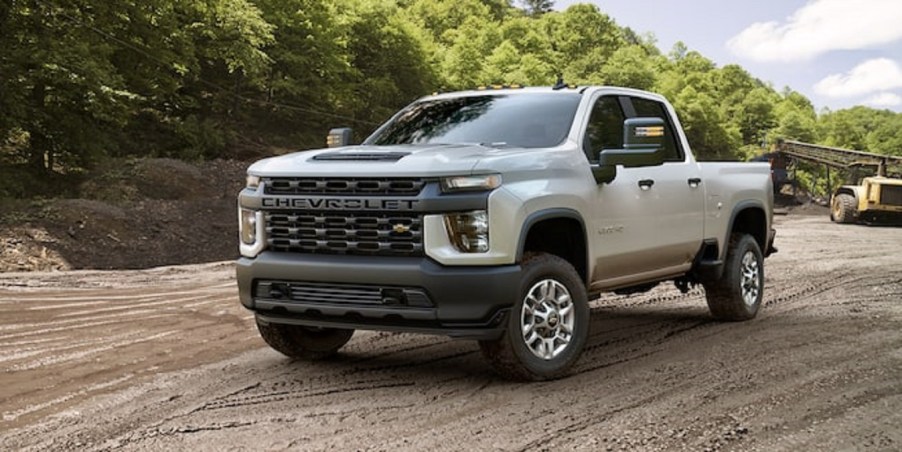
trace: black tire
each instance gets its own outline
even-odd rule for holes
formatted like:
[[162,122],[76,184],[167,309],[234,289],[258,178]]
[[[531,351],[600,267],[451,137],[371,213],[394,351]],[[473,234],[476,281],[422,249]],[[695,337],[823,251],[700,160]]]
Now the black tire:
[[[522,277],[518,300],[508,317],[507,328],[499,340],[479,342],[482,353],[498,374],[508,379],[534,381],[564,377],[581,354],[588,336],[589,322],[589,309],[585,285],[572,265],[560,257],[544,253],[528,253],[522,263]],[[537,301],[524,309],[524,305],[529,295],[543,291],[555,290],[552,297],[546,295],[541,303]],[[532,346],[528,345],[521,325],[528,320],[532,326],[531,331],[536,333]],[[533,350],[536,346],[551,353],[547,358],[539,357]],[[551,349],[537,346],[540,342],[547,343],[551,340]],[[562,296],[565,290],[569,295],[569,302]],[[557,305],[559,309],[544,309],[552,305]],[[565,342],[559,333],[567,337]],[[562,343],[555,347],[557,340]]]
[[257,318],[256,323],[261,336],[268,345],[275,350],[291,358],[311,361],[324,359],[332,356],[351,339],[355,330],[326,328],[320,328],[270,323]]
[[842,193],[834,196],[831,207],[831,218],[834,222],[843,223],[854,223],[856,219],[856,200],[854,196],[846,193]]
[[739,321],[750,320],[756,316],[763,298],[764,280],[764,259],[758,243],[753,237],[747,234],[733,234],[730,239],[725,261],[723,274],[719,280],[704,284],[707,303],[711,313],[716,319],[726,321]]

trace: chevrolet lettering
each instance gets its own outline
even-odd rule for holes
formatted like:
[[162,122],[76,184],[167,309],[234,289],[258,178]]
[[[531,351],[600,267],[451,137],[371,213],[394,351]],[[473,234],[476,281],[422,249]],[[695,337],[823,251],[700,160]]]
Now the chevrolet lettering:
[[261,160],[252,165],[238,202],[240,260],[236,264],[240,303],[255,314],[256,327],[267,344],[288,357],[310,360],[337,354],[358,329],[437,334],[478,341],[482,354],[500,375],[518,380],[544,380],[565,376],[579,359],[590,332],[590,303],[603,293],[630,294],[646,291],[667,281],[684,294],[701,285],[713,318],[728,321],[752,320],[763,304],[765,258],[773,252],[773,186],[768,163],[697,162],[673,106],[660,95],[626,88],[569,86],[561,82],[552,88],[495,87],[423,97],[395,115],[360,145],[349,145],[350,129],[332,129],[327,149],[305,151]]
[[317,198],[265,197],[260,201],[263,208],[284,209],[327,210],[370,210],[409,211],[414,210],[418,200],[396,199],[357,199],[335,198]]

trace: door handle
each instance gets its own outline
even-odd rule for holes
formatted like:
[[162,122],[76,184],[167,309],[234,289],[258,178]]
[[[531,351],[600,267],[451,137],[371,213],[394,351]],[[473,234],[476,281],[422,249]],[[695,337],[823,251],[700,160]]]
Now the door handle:
[[701,179],[699,178],[689,178],[688,181],[689,186],[693,188],[697,188],[700,184],[701,183]]
[[638,183],[639,187],[643,190],[649,190],[654,184],[654,180],[648,179],[643,179],[645,180],[640,180]]

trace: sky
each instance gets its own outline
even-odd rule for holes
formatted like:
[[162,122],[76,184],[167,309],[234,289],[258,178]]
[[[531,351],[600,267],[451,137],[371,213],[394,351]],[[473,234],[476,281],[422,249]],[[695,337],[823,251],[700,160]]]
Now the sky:
[[678,40],[720,65],[739,64],[755,77],[771,84],[778,92],[787,86],[807,96],[819,112],[825,107],[834,110],[860,105],[902,112],[902,0],[595,0],[569,1],[555,1],[555,9],[562,10],[574,3],[594,3],[621,26],[628,26],[641,35],[649,31],[656,37],[658,47],[666,54]]

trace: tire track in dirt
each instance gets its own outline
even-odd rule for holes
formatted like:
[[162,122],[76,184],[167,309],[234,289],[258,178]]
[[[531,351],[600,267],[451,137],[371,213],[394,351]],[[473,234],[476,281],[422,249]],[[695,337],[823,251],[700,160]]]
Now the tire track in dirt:
[[[291,361],[263,348],[247,312],[238,307],[229,268],[218,266],[161,272],[93,275],[117,281],[85,281],[91,291],[73,290],[68,308],[66,286],[77,286],[85,276],[54,275],[28,283],[53,287],[13,287],[0,274],[0,337],[40,330],[52,330],[0,341],[0,358],[42,351],[1,362],[18,364],[175,330],[182,333],[29,370],[0,374],[1,381],[28,390],[21,380],[49,379],[53,386],[48,397],[0,398],[0,413],[18,413],[17,421],[0,423],[0,449],[69,450],[254,448],[413,450],[505,449],[512,450],[558,449],[699,450],[850,449],[873,443],[877,449],[897,450],[902,441],[897,427],[902,405],[902,332],[902,235],[899,230],[844,228],[816,218],[783,218],[777,226],[780,252],[767,261],[765,303],[757,320],[740,323],[717,323],[708,316],[704,293],[699,287],[683,295],[668,285],[630,296],[606,296],[591,303],[590,337],[585,354],[568,379],[532,384],[501,381],[491,374],[475,344],[412,334],[359,332],[335,360],[312,364]],[[79,309],[102,317],[100,326],[73,314]],[[91,357],[115,355],[108,366],[94,369]],[[101,387],[85,395],[84,381]],[[824,244],[846,243],[840,251]],[[54,379],[52,373],[68,373],[68,378]]]
[[403,382],[378,380],[367,382],[346,382],[339,387],[329,386],[322,388],[309,388],[293,390],[269,390],[250,395],[234,396],[221,399],[216,399],[200,407],[196,412],[229,408],[240,408],[249,406],[275,402],[282,402],[294,399],[310,398],[363,391],[372,391],[380,389],[415,386],[415,382]]
[[[250,316],[235,304],[234,281],[225,281],[206,286],[136,286],[102,289],[78,290],[68,297],[63,293],[28,293],[19,289],[0,288],[0,318],[18,320],[0,325],[0,384],[7,389],[0,393],[0,427],[18,425],[44,413],[52,413],[97,394],[123,386],[119,378],[142,380],[163,369],[175,369],[192,365],[186,358],[199,356],[207,350],[197,347],[217,336],[221,339],[235,338],[237,344],[258,345],[257,338],[244,329]],[[216,334],[193,345],[184,341],[184,332],[194,328]],[[105,377],[116,384],[84,390],[81,380]],[[218,358],[233,345],[223,343],[213,346],[213,353],[197,362]],[[2,384],[14,375],[33,377],[19,378],[11,384]],[[94,368],[78,365],[85,362],[97,363]],[[66,369],[75,365],[76,372]]]

